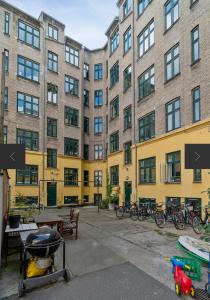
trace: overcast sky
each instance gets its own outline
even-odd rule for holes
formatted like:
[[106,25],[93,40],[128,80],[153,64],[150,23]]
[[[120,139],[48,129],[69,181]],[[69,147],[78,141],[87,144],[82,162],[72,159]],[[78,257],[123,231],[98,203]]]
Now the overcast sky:
[[6,0],[6,1],[32,15],[37,18],[41,11],[44,11],[57,19],[66,25],[66,35],[68,35],[90,49],[99,48],[105,45],[106,40],[105,33],[110,24],[114,18],[118,13],[116,4],[117,0],[46,0]]

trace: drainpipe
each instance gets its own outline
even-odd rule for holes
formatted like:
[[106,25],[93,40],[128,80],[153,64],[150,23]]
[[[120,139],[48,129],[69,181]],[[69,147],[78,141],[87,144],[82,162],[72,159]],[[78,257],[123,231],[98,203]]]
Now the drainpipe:
[[1,75],[2,73],[1,80],[1,89],[0,106],[0,144],[3,144],[4,142],[4,104],[5,86],[5,54],[6,53],[2,52],[2,62]]

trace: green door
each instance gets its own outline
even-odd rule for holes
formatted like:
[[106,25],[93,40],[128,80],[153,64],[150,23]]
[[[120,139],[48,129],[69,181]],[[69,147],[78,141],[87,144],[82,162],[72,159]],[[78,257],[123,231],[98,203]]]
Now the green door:
[[48,182],[47,185],[47,205],[48,207],[52,207],[57,205],[56,201],[57,195],[57,185],[56,183]]
[[128,207],[130,206],[131,199],[132,187],[132,183],[130,182],[125,182],[125,206]]

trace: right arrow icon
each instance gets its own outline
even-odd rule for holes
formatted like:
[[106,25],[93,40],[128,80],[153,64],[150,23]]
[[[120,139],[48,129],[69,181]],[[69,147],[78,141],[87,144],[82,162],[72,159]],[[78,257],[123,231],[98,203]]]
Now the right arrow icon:
[[198,161],[200,158],[200,156],[198,152],[194,152],[195,154],[195,161]]

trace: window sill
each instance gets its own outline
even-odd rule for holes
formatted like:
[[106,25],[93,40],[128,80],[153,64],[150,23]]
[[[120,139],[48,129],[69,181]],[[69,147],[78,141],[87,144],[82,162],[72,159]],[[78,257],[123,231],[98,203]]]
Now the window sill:
[[60,170],[56,167],[47,166],[47,170],[51,170],[55,171],[55,170],[59,171]]
[[31,114],[22,113],[18,111],[17,110],[18,115],[22,116],[31,117],[35,119],[40,119],[40,117],[39,116],[29,115]]
[[[142,58],[146,55],[151,51],[149,50],[153,50],[152,49],[155,45],[155,41],[154,44],[145,52],[144,52],[142,56],[138,56],[137,61],[138,62],[142,59],[144,59]],[[153,63],[153,65],[154,65],[154,64]]]
[[55,70],[48,69],[49,72],[56,75],[59,75],[59,72],[57,71],[53,71]]
[[54,103],[50,101],[47,101],[47,104],[52,105],[58,107],[58,103]]
[[103,78],[99,79],[94,79],[95,82],[98,82],[103,80]]
[[129,16],[132,15],[133,11],[131,10],[130,10],[127,15],[124,15],[120,23],[121,24],[127,19],[128,19]]
[[155,90],[153,91],[148,95],[143,98],[138,100],[138,103],[143,103],[147,101],[154,96],[155,92]]
[[140,182],[139,185],[156,185],[156,182]]
[[128,52],[123,52],[123,58],[129,53],[132,48],[132,46],[126,51]]
[[126,131],[133,128],[132,127],[131,125],[130,127],[126,128],[123,129],[123,132],[127,132]]
[[19,41],[20,43],[30,47],[36,50],[41,51],[41,49],[30,44],[25,42],[26,41],[23,41],[19,39],[17,39],[18,43]]
[[76,69],[80,70],[80,66],[77,66],[65,60],[66,63],[71,66],[75,68]]
[[58,137],[47,136],[48,139],[57,140],[58,142]]
[[165,35],[166,35],[168,31],[169,31],[179,22],[180,18],[180,16],[169,28],[165,29],[164,33],[162,34]]
[[17,79],[21,79],[27,81],[28,83],[28,81],[35,84],[40,85],[40,82],[39,81],[35,81],[31,79],[28,79],[19,75],[17,75]]
[[75,128],[80,129],[80,127],[75,125],[72,125],[64,123],[65,126],[69,127],[73,128],[71,127]]
[[171,81],[175,79],[181,75],[181,72],[180,72],[171,78],[167,80],[165,80],[164,85],[166,85],[171,82]]
[[193,184],[201,184],[203,182],[201,181],[193,181]]
[[131,89],[132,85],[129,86],[129,87],[123,90],[123,94],[124,94],[129,90]]
[[165,180],[165,184],[181,184],[181,180],[180,182],[166,181]]
[[119,119],[119,115],[116,116],[111,118],[110,117],[109,123],[117,119]]
[[94,105],[94,108],[98,109],[96,108],[102,108],[103,107],[103,103],[102,105]]
[[181,128],[183,126],[179,126],[179,127],[173,129],[168,131],[167,129],[166,132],[166,133],[170,133]]
[[100,133],[94,133],[94,136],[100,136],[104,133],[102,132]]
[[16,182],[16,186],[24,186],[29,187],[27,186],[37,187],[38,186],[38,182],[37,184],[23,184],[19,183],[21,184],[17,183]]
[[71,93],[69,92],[65,92],[66,97],[67,96],[71,96],[75,98],[79,98],[79,96]]
[[201,58],[198,59],[192,63],[191,63],[190,67],[191,65],[191,68],[197,67],[197,66],[201,60]]
[[116,49],[115,47],[115,49],[111,54],[110,52],[109,58],[111,58],[117,50],[119,48],[119,44]]
[[109,90],[115,89],[113,88],[119,83],[119,79],[117,82],[116,81],[114,85],[109,87]]

